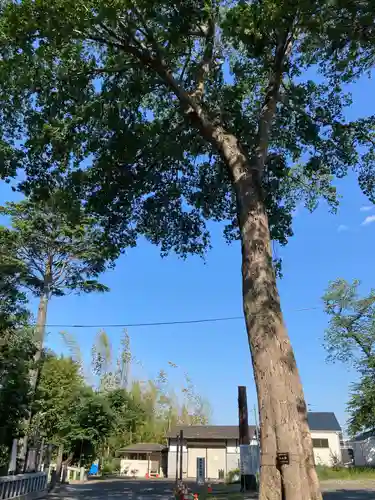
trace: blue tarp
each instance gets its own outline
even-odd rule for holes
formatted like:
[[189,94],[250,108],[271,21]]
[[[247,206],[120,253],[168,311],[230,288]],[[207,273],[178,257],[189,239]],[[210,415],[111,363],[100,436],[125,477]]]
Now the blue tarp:
[[90,475],[94,475],[98,474],[98,464],[93,463],[91,466],[88,474]]

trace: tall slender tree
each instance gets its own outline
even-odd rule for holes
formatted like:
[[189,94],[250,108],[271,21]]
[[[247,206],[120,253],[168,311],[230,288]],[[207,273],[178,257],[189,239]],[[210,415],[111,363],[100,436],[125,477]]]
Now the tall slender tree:
[[[31,291],[39,300],[35,333],[37,349],[36,362],[40,357],[42,352],[47,314],[48,304],[52,296],[62,296],[70,292],[90,292],[95,291],[104,292],[108,288],[99,282],[97,278],[105,269],[110,255],[107,250],[103,250],[102,233],[93,220],[81,214],[74,223],[69,220],[64,211],[59,210],[57,197],[38,203],[28,200],[17,203],[8,203],[0,209],[1,214],[10,217],[11,227],[1,227],[2,236],[1,243],[1,253],[8,255],[7,259],[17,268],[19,284]],[[34,377],[33,383],[35,387],[36,378]]]
[[[302,78],[312,46],[304,43],[322,9],[319,2],[272,0],[227,3],[217,0],[152,1],[148,0],[56,0],[52,2],[10,1],[3,11],[1,30],[2,47],[0,100],[4,103],[3,126],[26,136],[24,164],[26,171],[25,190],[42,193],[63,173],[70,180],[70,194],[86,200],[88,208],[102,224],[110,242],[122,246],[141,234],[160,247],[163,255],[175,250],[179,255],[203,254],[210,243],[206,220],[225,221],[225,237],[241,240],[242,260],[243,306],[256,383],[260,413],[262,458],[260,499],[315,500],[321,498],[313,461],[312,444],[306,418],[306,404],[291,344],[284,324],[272,260],[271,239],[285,244],[291,233],[292,211],[300,198],[312,209],[321,195],[335,208],[337,204],[332,178],[362,163],[351,137],[346,135],[342,110],[347,103],[338,82],[334,86]],[[289,452],[290,464],[278,464],[278,453]],[[12,102],[12,121],[7,114],[7,102]]]

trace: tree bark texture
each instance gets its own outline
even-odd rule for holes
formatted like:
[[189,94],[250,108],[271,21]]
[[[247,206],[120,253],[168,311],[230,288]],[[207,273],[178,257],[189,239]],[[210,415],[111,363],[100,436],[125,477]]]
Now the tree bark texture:
[[[243,295],[243,306],[257,390],[261,432],[260,440],[261,448],[261,473],[260,500],[321,500],[319,485],[314,465],[311,437],[307,422],[307,414],[303,391],[292,347],[284,324],[272,261],[271,243],[267,216],[265,209],[261,184],[261,177],[256,160],[254,166],[250,163],[234,136],[217,129],[216,140],[219,141],[221,153],[232,173],[237,202],[238,218],[241,236]],[[278,453],[289,453],[289,465],[279,465],[277,459]]]

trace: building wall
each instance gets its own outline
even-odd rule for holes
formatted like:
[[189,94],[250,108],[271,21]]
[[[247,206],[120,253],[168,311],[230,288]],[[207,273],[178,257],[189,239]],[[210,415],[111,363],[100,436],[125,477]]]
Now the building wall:
[[337,459],[340,463],[342,458],[341,452],[340,439],[340,433],[331,431],[311,431],[311,435],[312,439],[328,439],[328,448],[313,448],[314,456],[316,465],[321,465],[332,466]]
[[[168,478],[176,478],[176,463],[177,451],[176,440],[170,440],[168,455]],[[186,446],[183,446],[183,477],[187,477],[188,465],[188,451]],[[180,455],[178,458],[180,464]],[[179,471],[179,464],[178,469]]]
[[223,471],[224,477],[225,478],[227,472],[226,467],[226,447],[220,448],[207,448],[207,459],[206,472],[207,478],[214,479],[219,479],[220,475],[219,471]]
[[[219,479],[219,471],[223,471],[225,477],[229,471],[239,468],[240,460],[240,449],[238,444],[238,440],[228,440],[223,442],[222,446],[219,441],[216,446],[211,446],[207,443],[202,442],[199,447],[195,442],[194,446],[189,447],[189,445],[183,447],[183,477],[196,478],[196,466],[198,457],[204,457],[206,465],[205,475],[207,479]],[[168,478],[176,478],[176,458],[177,448],[175,439],[170,439],[169,443],[168,462]],[[255,445],[257,441],[252,441],[251,444]]]
[[207,476],[207,453],[206,448],[198,448],[193,447],[195,448],[188,448],[188,458],[187,477],[192,478],[196,478],[197,470],[197,457],[201,457],[205,458],[206,471],[205,472],[206,478]]
[[[240,462],[240,448],[237,440],[226,440],[226,447],[210,447],[208,444],[202,443],[201,447],[193,446],[195,447],[183,446],[183,477],[196,478],[196,469],[197,457],[204,457],[206,460],[206,478],[215,479],[219,478],[219,470],[223,470],[225,477],[229,471],[239,468]],[[341,461],[340,433],[331,431],[311,431],[312,439],[328,439],[328,448],[314,448],[315,464],[332,466],[335,460]],[[168,478],[176,478],[176,450],[177,452],[176,440],[171,439],[170,442],[168,456]],[[257,445],[256,441],[252,440],[250,444]]]
[[227,442],[227,446],[226,469],[226,473],[227,473],[232,470],[237,469],[240,467],[240,451],[238,443],[238,440],[228,440]]

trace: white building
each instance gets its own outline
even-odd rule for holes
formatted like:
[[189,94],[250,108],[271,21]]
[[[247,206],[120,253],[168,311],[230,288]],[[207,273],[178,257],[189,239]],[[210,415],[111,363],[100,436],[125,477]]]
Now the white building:
[[312,438],[315,462],[318,465],[323,465],[330,466],[342,462],[341,443],[342,430],[334,413],[332,412],[308,412],[308,421]]
[[347,443],[348,448],[352,449],[353,451],[354,464],[357,466],[375,466],[375,431],[368,431],[357,436],[352,440]]
[[[206,466],[206,478],[215,479],[225,478],[228,472],[239,467],[239,431],[238,426],[225,426],[208,425],[204,426],[183,426],[173,429],[168,436],[169,441],[168,458],[168,478],[176,478],[177,435],[182,429],[183,433],[183,477],[196,478],[197,457],[204,457]],[[333,465],[336,461],[341,462],[341,449],[340,445],[341,429],[334,413],[322,413],[312,412],[307,415],[313,441],[315,462],[322,465]],[[257,446],[255,426],[249,426],[249,435],[252,445]]]

